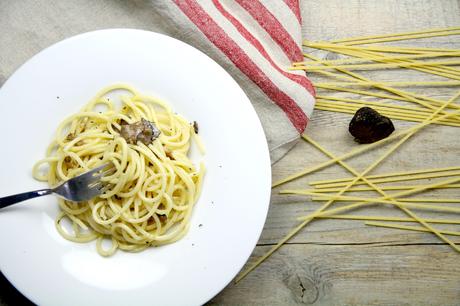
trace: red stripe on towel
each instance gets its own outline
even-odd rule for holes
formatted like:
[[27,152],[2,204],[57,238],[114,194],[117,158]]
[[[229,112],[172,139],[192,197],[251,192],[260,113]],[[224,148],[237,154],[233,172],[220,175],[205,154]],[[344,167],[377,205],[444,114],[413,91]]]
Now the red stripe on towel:
[[263,57],[269,61],[269,62],[275,69],[286,77],[302,86],[307,90],[315,97],[315,91],[313,86],[307,77],[290,73],[283,70],[273,61],[260,42],[260,41],[255,38],[238,20],[222,7],[218,0],[212,0],[217,9],[231,22],[244,38],[252,44],[260,53]]
[[298,0],[284,0],[284,1],[287,5],[293,12],[297,18],[298,21],[300,25],[302,24],[302,20],[300,10],[300,5]]
[[294,62],[299,62],[303,60],[303,56],[302,51],[299,46],[278,20],[266,7],[257,0],[236,0],[236,2],[248,12],[283,50],[287,57]]
[[227,34],[195,0],[175,0],[176,4],[179,8],[200,30],[215,46],[219,49],[245,74],[272,100],[284,111],[291,122],[300,133],[303,132],[308,122],[308,118],[295,101],[277,87],[261,70],[250,58]]

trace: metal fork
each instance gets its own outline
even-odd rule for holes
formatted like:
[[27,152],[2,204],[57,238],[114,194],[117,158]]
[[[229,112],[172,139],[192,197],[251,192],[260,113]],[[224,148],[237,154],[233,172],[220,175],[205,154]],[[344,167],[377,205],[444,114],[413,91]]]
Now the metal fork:
[[112,172],[114,168],[112,163],[107,163],[101,166],[100,166],[66,181],[57,187],[50,189],[45,189],[27,192],[4,197],[0,198],[0,209],[22,201],[54,193],[67,200],[77,202],[89,200],[103,193],[108,185],[100,180],[102,177]]

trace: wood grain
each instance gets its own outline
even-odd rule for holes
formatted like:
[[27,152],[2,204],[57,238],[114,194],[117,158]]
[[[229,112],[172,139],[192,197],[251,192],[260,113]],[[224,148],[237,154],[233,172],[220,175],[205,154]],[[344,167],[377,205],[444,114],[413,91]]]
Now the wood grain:
[[[371,227],[364,225],[364,221],[338,220],[319,220],[311,223],[270,258],[238,284],[231,284],[211,301],[210,305],[453,305],[460,304],[460,272],[458,268],[459,255],[432,234]],[[323,1],[302,1],[303,33],[305,38],[314,41],[460,25],[460,1],[356,1],[327,0]],[[445,126],[429,126],[413,137],[371,173],[379,173],[460,165],[459,129]],[[297,217],[313,211],[319,205],[310,201],[309,197],[278,195],[280,189],[308,188],[309,181],[351,176],[342,166],[334,165],[327,168],[274,189],[268,218],[257,247],[246,266],[264,254],[274,244],[298,224]],[[357,146],[349,135],[347,129],[351,115],[319,111],[315,111],[307,131],[308,135],[336,155],[346,153]],[[290,153],[273,167],[273,181],[281,179],[300,170],[328,160],[326,156],[305,142],[300,142]],[[444,80],[440,78],[409,71],[393,70],[375,72],[357,71],[376,80]],[[460,48],[460,36],[423,39],[394,43],[398,45]],[[393,144],[388,145],[351,159],[346,162],[360,172]],[[414,88],[406,89],[429,96],[447,100],[459,90],[459,86],[451,88]],[[352,212],[356,214],[406,216],[394,207],[375,206]],[[319,58],[335,58],[332,54],[320,51],[307,50]],[[321,94],[366,99],[355,95],[322,91]],[[395,120],[396,130],[401,130],[415,124]],[[459,197],[459,190],[442,191],[443,197]],[[416,212],[419,216],[434,217],[448,217],[444,214]],[[460,230],[459,226],[437,226],[437,228]],[[431,192],[419,196],[438,196],[442,193]],[[314,80],[325,80],[317,75],[309,75]],[[460,237],[454,237],[453,241],[460,243]]]
[[[313,244],[291,244],[274,255],[263,265],[238,284],[230,286],[209,303],[209,305],[378,305],[457,305],[460,298],[459,288],[460,284],[458,265],[452,264],[458,261],[458,254],[453,253],[448,247],[439,245],[417,245],[383,246],[377,244],[328,246]],[[268,246],[259,246],[252,255],[259,256],[268,250]]]
[[[232,283],[213,299],[208,305],[460,305],[460,256],[431,234],[370,227],[361,221],[339,220],[318,220],[308,226],[246,278],[236,285]],[[151,30],[149,20],[156,17],[154,7],[149,1],[61,1],[54,3],[63,14],[47,18],[47,1],[0,1],[0,27],[5,31],[0,37],[0,86],[19,65],[43,48],[68,36],[100,28],[117,27],[145,28]],[[460,2],[456,0],[346,0],[301,0],[303,37],[312,41],[444,27],[460,25]],[[423,168],[455,166],[460,165],[459,129],[443,126],[430,126],[416,135],[371,173],[376,173]],[[308,197],[279,195],[278,191],[285,188],[308,188],[309,181],[349,176],[348,172],[339,166],[335,165],[274,189],[268,218],[258,244],[247,265],[255,261],[297,224],[296,218],[313,211],[319,205],[310,201]],[[307,131],[310,136],[337,156],[358,146],[346,132],[351,115],[319,111],[315,111]],[[273,166],[273,181],[303,169],[328,160],[324,155],[302,140],[288,155]],[[407,71],[387,70],[376,73],[364,71],[358,73],[380,80],[404,81],[444,79]],[[397,45],[444,47],[460,49],[460,36],[440,37],[393,43]],[[12,305],[27,302],[0,277],[0,305]],[[387,149],[388,145],[346,161],[360,172]],[[405,216],[394,207],[372,206],[353,213],[357,214]],[[415,88],[418,93],[447,100],[458,88]],[[331,59],[338,56],[326,52],[307,50],[317,57]],[[397,131],[415,124],[394,120]],[[91,19],[94,23],[76,22],[75,15]],[[458,190],[452,189],[442,195],[460,197]],[[321,92],[342,97],[358,97],[352,94]],[[113,18],[98,19],[100,10]],[[446,215],[433,213],[419,213],[429,217]],[[442,228],[460,230],[459,226],[438,226]],[[309,75],[314,80],[325,80],[317,75]],[[440,193],[430,193],[423,196],[437,197]],[[453,241],[460,243],[460,236]]]

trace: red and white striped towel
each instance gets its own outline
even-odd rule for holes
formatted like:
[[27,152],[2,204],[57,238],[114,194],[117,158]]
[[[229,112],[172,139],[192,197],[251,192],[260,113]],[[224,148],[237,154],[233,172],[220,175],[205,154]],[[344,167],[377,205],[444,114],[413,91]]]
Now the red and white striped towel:
[[272,162],[278,161],[297,141],[307,125],[314,105],[314,89],[303,72],[286,70],[293,61],[302,61],[301,40],[301,13],[298,0],[154,0],[102,1],[80,0],[77,5],[74,1],[54,1],[47,4],[29,7],[26,2],[14,1],[5,7],[5,12],[20,19],[0,40],[21,47],[15,49],[14,56],[6,56],[7,61],[1,61],[0,82],[7,77],[22,60],[31,56],[41,48],[67,37],[83,32],[110,27],[136,27],[166,34],[187,42],[207,54],[227,70],[243,89],[251,101],[263,125],[270,150]]
[[237,81],[251,100],[261,121],[265,131],[271,154],[272,162],[276,161],[290,149],[305,129],[313,110],[315,93],[313,86],[302,71],[287,71],[292,62],[303,60],[301,45],[301,16],[298,0],[174,0],[174,3],[167,1],[161,1],[157,8],[161,9],[161,16],[169,20],[162,26],[171,27],[167,31],[182,40],[202,50],[224,67]]

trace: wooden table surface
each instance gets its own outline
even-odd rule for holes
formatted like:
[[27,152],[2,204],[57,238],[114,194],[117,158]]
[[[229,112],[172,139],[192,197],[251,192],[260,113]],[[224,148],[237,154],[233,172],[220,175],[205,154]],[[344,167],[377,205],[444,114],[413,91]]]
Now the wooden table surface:
[[[392,305],[460,305],[460,255],[431,234],[370,227],[366,227],[362,221],[340,220],[319,220],[309,225],[238,284],[232,284],[211,301],[212,305]],[[300,1],[303,7],[303,34],[305,39],[316,41],[367,35],[391,33],[460,25],[460,1],[396,1],[343,1],[339,0],[311,1]],[[423,130],[412,138],[371,173],[379,173],[460,165],[460,131],[457,127],[432,126]],[[335,165],[321,171],[292,182],[273,190],[269,214],[261,238],[249,261],[253,262],[267,251],[299,223],[295,218],[317,209],[318,205],[310,202],[308,197],[279,195],[278,191],[284,188],[308,188],[308,181],[351,176],[341,166]],[[320,111],[315,111],[306,133],[334,154],[345,153],[358,146],[349,135],[347,130],[351,115]],[[273,182],[302,169],[329,160],[326,156],[307,143],[303,141],[273,167]],[[393,45],[430,46],[460,49],[460,36],[452,36],[394,43]],[[379,80],[421,80],[424,75],[398,71],[381,71],[377,73],[361,73]],[[349,160],[350,165],[362,171],[387,150],[389,145],[382,148]],[[417,92],[447,100],[460,90],[459,86],[455,88],[419,88]],[[358,214],[405,216],[395,208],[382,207],[352,212]],[[394,121],[397,131],[414,124],[400,121]],[[323,52],[314,52],[317,57],[325,57]],[[458,190],[453,190],[449,196],[459,195]],[[354,96],[341,93],[334,94],[343,97]],[[425,80],[434,79],[428,75]]]
[[[370,227],[360,221],[340,220],[319,220],[309,225],[237,285],[231,284],[210,301],[210,305],[460,305],[460,255],[431,234]],[[321,1],[301,0],[304,38],[315,41],[356,36],[399,32],[460,25],[460,0],[367,0],[325,0]],[[430,126],[418,133],[371,173],[378,173],[460,165],[460,134],[458,128],[442,126]],[[295,219],[316,209],[319,205],[311,202],[308,197],[279,195],[278,191],[284,188],[307,188],[309,181],[349,176],[341,166],[334,165],[321,171],[273,189],[269,215],[257,246],[248,263],[252,263],[267,251],[299,223]],[[348,134],[347,129],[351,115],[319,111],[315,111],[306,133],[336,155],[345,153],[358,146]],[[280,179],[299,170],[329,160],[323,154],[302,140],[293,150],[273,167],[273,181]],[[21,45],[16,37],[1,40],[10,42],[9,46],[0,45],[0,84],[29,56],[54,41],[46,41],[38,45]],[[434,46],[460,49],[460,35],[404,42],[398,45]],[[363,170],[390,147],[385,146],[346,161],[358,171]],[[422,80],[420,74],[397,71],[382,71],[377,74],[366,72],[362,74],[384,80]],[[0,279],[0,305],[12,305],[24,300],[4,279]],[[34,35],[32,30],[4,19],[9,13],[6,0],[0,7],[0,25],[21,35]],[[459,90],[458,86],[454,88],[423,88],[411,89],[420,93],[446,100]],[[395,208],[378,206],[355,212],[361,214],[404,216]],[[397,130],[403,130],[414,123],[394,121]],[[25,1],[37,5],[39,13],[48,1]],[[458,190],[452,189],[444,197],[458,195]],[[321,57],[327,56],[322,52],[314,52]],[[16,5],[13,13],[21,12]],[[90,29],[76,28],[75,32]],[[125,22],[123,26],[137,26]],[[343,97],[352,95],[335,93]],[[107,4],[111,1],[95,1]],[[460,238],[452,239],[459,244]],[[426,76],[423,80],[434,79]],[[107,26],[117,26],[116,22]],[[120,22],[124,20],[119,14]]]

